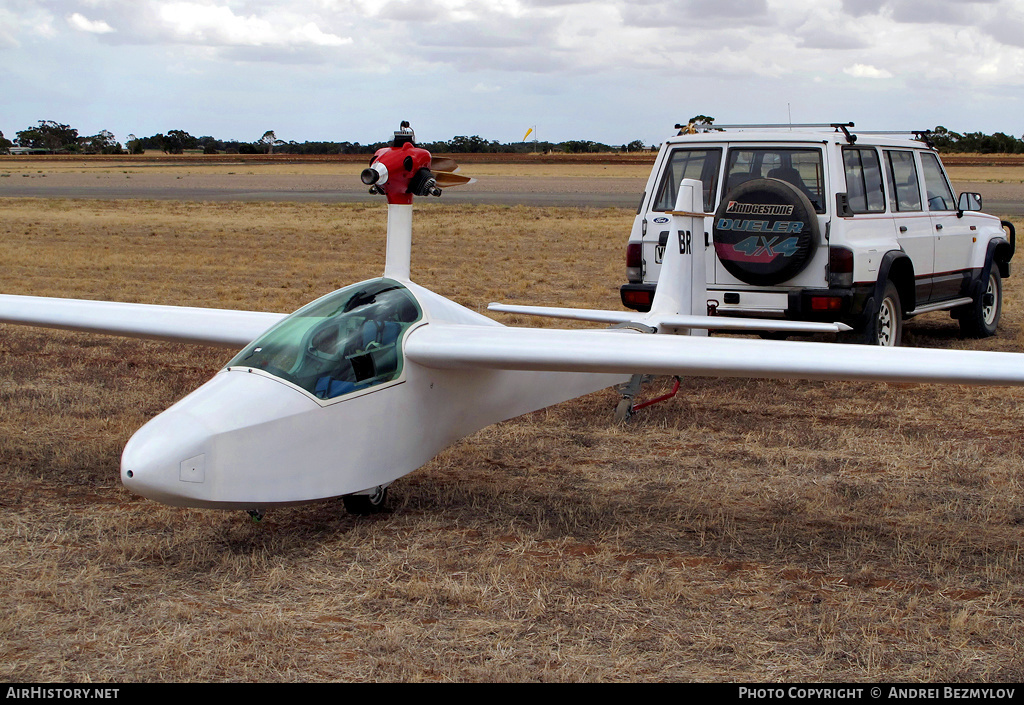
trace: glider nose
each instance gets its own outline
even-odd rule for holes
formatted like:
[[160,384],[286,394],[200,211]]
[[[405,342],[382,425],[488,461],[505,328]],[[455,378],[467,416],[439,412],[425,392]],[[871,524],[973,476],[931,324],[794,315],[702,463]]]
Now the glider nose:
[[130,439],[123,452],[121,462],[121,480],[126,488],[149,499],[172,505],[188,505],[185,499],[206,482],[206,466],[209,455],[209,443],[212,434],[200,421],[187,412],[172,409],[155,418],[141,429]]
[[205,384],[143,426],[128,441],[121,458],[121,479],[126,488],[146,498],[176,506],[207,508],[259,508],[279,498],[289,499],[302,488],[287,473],[295,464],[289,452],[294,444],[308,448],[310,433],[315,438],[331,438],[328,429],[317,426],[320,406],[307,395],[268,376],[240,370],[223,370]]

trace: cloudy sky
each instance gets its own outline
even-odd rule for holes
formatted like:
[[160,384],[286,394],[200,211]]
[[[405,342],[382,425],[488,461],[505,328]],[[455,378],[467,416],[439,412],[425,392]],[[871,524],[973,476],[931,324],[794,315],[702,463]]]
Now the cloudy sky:
[[723,122],[854,122],[863,129],[918,129],[940,125],[958,131],[1024,133],[1024,0],[0,0],[0,130],[8,137],[44,118],[70,124],[85,135],[108,129],[121,140],[175,129],[226,139],[256,140],[269,128],[284,140],[386,140],[402,119],[410,120],[424,142],[474,134],[504,142],[519,141],[530,126],[544,140],[587,139],[619,145],[636,139],[658,144],[676,123],[701,113]]

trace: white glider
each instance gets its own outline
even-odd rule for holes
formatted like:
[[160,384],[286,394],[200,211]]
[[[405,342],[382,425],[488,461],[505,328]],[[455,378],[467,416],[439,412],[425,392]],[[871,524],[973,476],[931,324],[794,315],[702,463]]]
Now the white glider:
[[[837,379],[1007,385],[1024,385],[1024,358],[1021,354],[895,348],[706,337],[707,328],[765,329],[766,321],[746,322],[705,316],[703,252],[694,253],[689,232],[702,232],[702,218],[685,215],[699,207],[700,182],[685,181],[671,228],[679,240],[667,248],[658,292],[649,314],[493,305],[491,309],[619,324],[607,330],[508,328],[409,281],[412,195],[434,194],[429,153],[397,138],[394,146],[379,152],[363,181],[389,198],[387,261],[383,278],[357,283],[322,297],[290,315],[0,295],[0,322],[211,344],[243,349],[211,380],[143,426],[129,441],[122,456],[121,475],[124,486],[150,499],[178,506],[243,509],[259,513],[269,507],[342,497],[351,511],[366,512],[379,509],[389,484],[424,464],[447,445],[487,425],[626,381],[635,374],[660,374],[833,380]],[[838,331],[836,324],[801,324],[795,329],[781,321],[773,330]]]

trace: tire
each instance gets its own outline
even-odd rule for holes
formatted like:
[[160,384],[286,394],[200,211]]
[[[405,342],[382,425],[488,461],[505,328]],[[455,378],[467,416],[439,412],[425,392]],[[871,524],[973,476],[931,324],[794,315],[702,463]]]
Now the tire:
[[895,347],[901,344],[903,325],[902,307],[898,290],[891,280],[887,279],[882,296],[877,305],[871,305],[869,318],[862,328],[852,333],[841,336],[840,340],[846,342],[887,347]]
[[806,267],[816,251],[820,238],[817,213],[806,195],[790,183],[777,179],[756,179],[742,183],[731,190],[722,201],[715,214],[713,240],[718,260],[727,271],[741,281],[757,286],[776,285],[791,279]]
[[993,262],[989,268],[988,276],[980,282],[976,283],[974,301],[959,312],[959,321],[962,333],[967,337],[982,338],[991,336],[995,334],[1001,314],[1002,296],[1001,276],[997,265]]
[[371,494],[355,494],[345,495],[342,497],[343,503],[347,512],[354,515],[365,516],[380,513],[384,509],[387,499],[388,487],[377,487],[375,492]]

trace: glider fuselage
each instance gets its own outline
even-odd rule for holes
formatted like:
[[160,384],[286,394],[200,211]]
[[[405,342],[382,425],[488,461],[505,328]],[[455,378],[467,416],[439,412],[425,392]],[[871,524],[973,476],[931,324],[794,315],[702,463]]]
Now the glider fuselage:
[[[310,379],[305,387],[286,377],[316,356],[313,344],[332,320],[322,316],[302,316],[309,306],[291,315],[245,349],[211,380],[147,423],[131,438],[122,455],[121,478],[127,488],[150,499],[177,506],[255,509],[314,501],[383,487],[427,462],[444,447],[488,425],[625,381],[624,375],[506,370],[450,370],[423,366],[405,356],[403,346],[425,327],[503,326],[416,285],[381,279],[353,285],[320,300],[324,301],[343,292],[387,282],[413,297],[421,312],[396,344],[400,373],[377,384],[337,382],[330,385]],[[297,317],[315,320],[297,340],[289,371],[245,365],[246,350],[259,350],[277,329],[288,328]],[[383,353],[381,348],[343,350],[336,344],[342,365]],[[292,377],[300,382],[307,377],[298,373]]]

